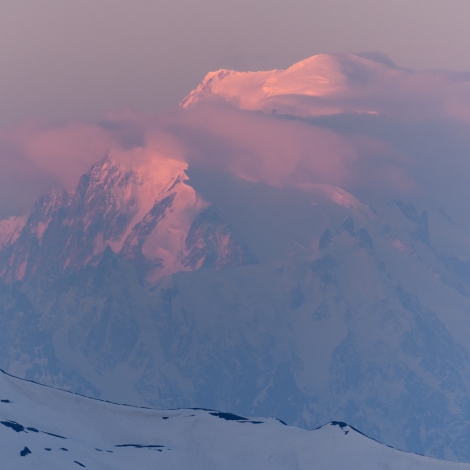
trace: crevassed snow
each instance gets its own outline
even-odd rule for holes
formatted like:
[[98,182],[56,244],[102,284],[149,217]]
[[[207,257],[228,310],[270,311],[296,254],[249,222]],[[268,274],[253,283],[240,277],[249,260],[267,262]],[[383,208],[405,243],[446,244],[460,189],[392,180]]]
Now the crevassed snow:
[[15,468],[41,470],[84,468],[103,469],[178,469],[205,470],[254,469],[259,470],[312,469],[321,470],[342,469],[437,470],[470,469],[470,464],[451,463],[395,450],[368,438],[345,423],[333,422],[313,431],[287,426],[274,418],[247,418],[227,413],[197,409],[159,410],[132,407],[95,400],[22,380],[0,372],[0,460],[2,468],[9,469]]

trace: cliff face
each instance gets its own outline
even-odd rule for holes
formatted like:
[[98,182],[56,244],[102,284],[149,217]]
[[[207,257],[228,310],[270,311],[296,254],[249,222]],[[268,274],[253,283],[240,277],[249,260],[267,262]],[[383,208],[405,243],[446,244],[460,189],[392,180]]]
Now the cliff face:
[[153,180],[133,169],[126,169],[110,158],[106,158],[96,164],[82,177],[75,191],[48,192],[39,199],[27,217],[8,219],[0,222],[2,241],[0,253],[0,276],[9,283],[55,269],[80,268],[89,264],[96,265],[108,245],[125,259],[137,266],[141,274],[155,280],[160,276],[181,270],[194,269],[202,265],[212,265],[218,268],[243,264],[252,261],[248,252],[236,241],[231,229],[218,215],[214,206],[207,210],[208,204],[198,200],[193,190],[183,182],[187,179],[182,167],[168,174],[165,181],[160,182],[160,188],[156,188]]

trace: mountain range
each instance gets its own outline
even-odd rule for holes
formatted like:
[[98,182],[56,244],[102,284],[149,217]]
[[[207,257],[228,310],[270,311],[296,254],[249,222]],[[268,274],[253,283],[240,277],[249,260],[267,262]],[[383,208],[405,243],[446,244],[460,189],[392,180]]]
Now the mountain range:
[[[269,430],[284,442],[283,432],[312,437],[319,449],[331,438],[357,440],[357,446],[377,446],[355,433],[354,429],[396,448],[447,460],[470,460],[470,426],[470,250],[465,182],[456,179],[455,185],[442,193],[435,181],[446,181],[449,169],[426,147],[452,135],[442,123],[456,119],[455,108],[440,106],[470,82],[466,75],[440,71],[418,72],[402,69],[384,59],[345,55],[318,55],[282,71],[256,72],[217,71],[208,75],[163,126],[189,149],[184,158],[152,151],[141,143],[126,156],[113,149],[81,176],[75,189],[52,189],[40,196],[29,212],[0,220],[0,368],[17,376],[91,397],[136,406],[186,409],[170,413],[181,423],[189,408],[201,408],[243,416],[272,416],[309,430],[331,422],[346,422],[353,427],[327,426],[311,434],[270,421]],[[227,440],[242,425],[216,420],[209,412],[197,411],[202,428],[216,436],[221,425],[227,426]],[[449,93],[434,93],[432,120],[416,105],[441,86]],[[39,429],[41,424],[12,413],[1,418]],[[449,167],[466,178],[459,160],[449,158]],[[107,446],[129,443],[119,436]],[[215,133],[218,125],[233,135]],[[248,426],[252,433],[267,426]],[[139,445],[151,445],[138,434]],[[126,449],[127,459],[138,451]]]

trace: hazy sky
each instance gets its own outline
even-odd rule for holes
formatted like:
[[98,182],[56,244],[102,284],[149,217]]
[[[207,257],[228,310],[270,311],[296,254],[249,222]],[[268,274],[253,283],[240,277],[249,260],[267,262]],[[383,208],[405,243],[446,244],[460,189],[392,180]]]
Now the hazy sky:
[[301,59],[321,52],[353,52],[377,50],[387,53],[397,64],[417,68],[431,68],[470,69],[469,33],[470,0],[151,0],[0,0],[0,125],[14,123],[31,117],[96,119],[108,111],[129,108],[139,111],[157,112],[177,104],[211,70],[222,68],[251,69],[284,68]]

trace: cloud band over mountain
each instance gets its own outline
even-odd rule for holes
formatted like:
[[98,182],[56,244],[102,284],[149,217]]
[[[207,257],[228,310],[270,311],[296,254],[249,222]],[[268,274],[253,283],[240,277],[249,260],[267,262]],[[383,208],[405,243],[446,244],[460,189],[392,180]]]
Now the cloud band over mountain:
[[[320,55],[303,61],[284,71],[245,73],[225,71],[210,74],[184,102],[185,108],[157,116],[128,113],[110,115],[100,123],[69,122],[60,124],[32,122],[0,131],[0,160],[3,170],[0,176],[0,213],[3,217],[25,212],[47,187],[65,187],[72,189],[91,164],[110,152],[124,159],[169,158],[238,175],[248,180],[279,186],[288,184],[305,188],[310,183],[332,184],[347,190],[377,195],[429,192],[436,179],[454,181],[453,191],[466,191],[459,176],[468,164],[464,155],[470,146],[466,131],[470,112],[470,75],[443,71],[417,72],[357,56],[345,55]],[[442,164],[429,142],[438,134],[453,143],[447,147],[446,163]],[[413,135],[413,144],[407,145],[406,132]],[[466,193],[462,193],[453,199],[463,198]]]

